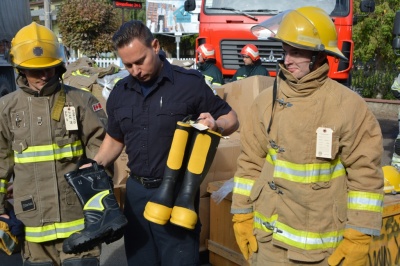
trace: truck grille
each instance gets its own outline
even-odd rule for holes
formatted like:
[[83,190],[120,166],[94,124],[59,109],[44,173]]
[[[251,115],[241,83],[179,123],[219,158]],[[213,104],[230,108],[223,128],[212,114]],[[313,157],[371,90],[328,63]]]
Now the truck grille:
[[240,53],[243,47],[248,44],[254,44],[258,48],[262,65],[266,67],[271,73],[271,71],[275,72],[277,68],[277,61],[283,59],[283,51],[282,47],[281,42],[262,40],[222,40],[220,46],[220,50],[222,54],[222,64],[223,68],[228,69],[233,69],[235,70],[244,65],[242,58]]

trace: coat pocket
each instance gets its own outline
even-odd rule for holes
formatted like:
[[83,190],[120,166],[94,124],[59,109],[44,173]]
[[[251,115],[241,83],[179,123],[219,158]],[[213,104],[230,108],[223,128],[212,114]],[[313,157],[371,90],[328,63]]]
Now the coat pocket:
[[38,213],[37,204],[33,195],[25,195],[25,196],[14,198],[14,210],[17,217],[20,220],[26,225],[31,226],[36,226],[40,225],[35,223],[38,221]]
[[175,104],[169,103],[171,104],[165,104],[156,112],[157,118],[157,123],[158,131],[161,137],[172,137],[175,130],[177,121],[181,121],[188,115],[187,105],[183,103],[173,103]]
[[28,144],[27,144],[26,140],[14,140],[12,143],[12,149],[18,153],[20,154],[21,153],[28,148]]

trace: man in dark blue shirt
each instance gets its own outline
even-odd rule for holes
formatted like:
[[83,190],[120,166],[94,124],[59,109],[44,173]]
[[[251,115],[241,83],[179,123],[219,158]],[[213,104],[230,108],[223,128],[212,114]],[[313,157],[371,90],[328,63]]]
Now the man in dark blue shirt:
[[239,125],[236,114],[227,103],[213,93],[211,89],[207,86],[201,73],[172,65],[159,53],[160,47],[158,40],[154,38],[149,29],[139,21],[131,21],[124,24],[115,34],[113,38],[114,46],[130,75],[117,83],[110,95],[107,102],[108,123],[107,134],[101,147],[94,159],[101,165],[108,165],[116,159],[125,147],[128,155],[128,166],[131,172],[126,185],[126,199],[124,213],[128,219],[128,225],[125,234],[125,249],[129,265],[198,265],[199,261],[198,251],[199,245],[200,224],[198,221],[193,231],[168,223],[164,225],[150,222],[143,217],[144,207],[155,193],[163,178],[167,159],[178,120],[182,121],[189,116],[206,126],[212,131],[227,135],[236,131]]

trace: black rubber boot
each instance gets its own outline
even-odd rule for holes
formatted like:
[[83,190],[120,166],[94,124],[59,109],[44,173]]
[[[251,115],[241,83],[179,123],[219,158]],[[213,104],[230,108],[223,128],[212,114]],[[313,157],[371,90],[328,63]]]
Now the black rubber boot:
[[63,251],[66,253],[79,253],[93,249],[96,246],[104,242],[108,244],[117,240],[123,236],[124,228],[127,224],[127,219],[122,213],[113,192],[113,185],[112,180],[105,171],[104,168],[92,160],[92,166],[90,167],[70,172],[64,175],[67,181],[77,195],[83,207],[84,215],[84,229],[69,236],[63,243]]
[[182,165],[185,159],[185,155],[187,147],[190,142],[191,133],[193,130],[192,126],[188,123],[181,122],[177,122],[177,124],[167,161],[164,173],[163,180],[161,184],[148,203],[146,204],[144,212],[144,217],[151,222],[164,225],[169,221],[174,201],[174,191],[176,183],[181,173]]
[[197,222],[197,214],[194,205],[195,197],[201,183],[208,172],[216,153],[221,137],[219,133],[209,130],[202,132],[196,130],[193,135],[192,147],[187,167],[181,188],[175,202],[172,210],[170,222],[176,225],[189,229],[194,229]]

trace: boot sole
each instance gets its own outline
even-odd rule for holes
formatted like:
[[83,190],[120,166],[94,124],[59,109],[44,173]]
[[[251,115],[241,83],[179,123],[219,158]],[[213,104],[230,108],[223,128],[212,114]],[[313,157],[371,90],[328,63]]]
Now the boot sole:
[[82,234],[77,238],[73,240],[66,239],[63,244],[63,252],[69,254],[75,254],[84,252],[90,250],[94,248],[98,245],[104,242],[107,244],[114,242],[123,237],[124,229],[128,222],[125,216],[121,216],[104,226],[99,230],[95,233],[86,235]]

